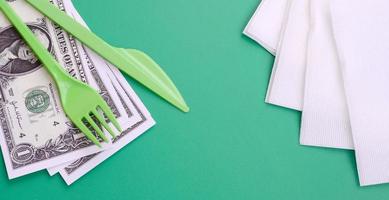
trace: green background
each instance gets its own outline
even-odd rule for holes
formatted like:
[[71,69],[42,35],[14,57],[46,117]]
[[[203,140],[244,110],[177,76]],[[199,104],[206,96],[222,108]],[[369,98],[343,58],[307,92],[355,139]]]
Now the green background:
[[136,48],[145,51],[161,64],[179,87],[191,108],[191,113],[184,114],[172,107],[138,84],[129,80],[154,117],[158,124],[139,138],[69,187],[64,183],[59,175],[51,177],[44,171],[9,181],[3,164],[0,165],[0,199],[52,200],[71,199],[108,199],[271,199],[383,199],[389,197],[389,184],[362,188],[358,186],[358,180],[353,152],[340,150],[303,147],[298,144],[300,116],[299,112],[265,104],[264,99],[274,58],[255,42],[242,35],[241,32],[258,5],[258,0],[167,0],[117,0],[113,1],[99,0],[74,0],[75,5],[92,29],[109,42],[117,46]]

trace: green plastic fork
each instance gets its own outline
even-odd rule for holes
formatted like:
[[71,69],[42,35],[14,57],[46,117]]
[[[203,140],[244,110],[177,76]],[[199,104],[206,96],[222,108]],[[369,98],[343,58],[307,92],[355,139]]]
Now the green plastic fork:
[[[68,117],[74,124],[78,128],[95,144],[101,148],[100,142],[90,130],[94,130],[104,141],[108,141],[98,124],[100,124],[115,138],[115,133],[110,127],[103,116],[99,113],[102,111],[106,117],[110,120],[115,127],[121,132],[120,126],[110,108],[100,95],[94,89],[82,82],[70,76],[60,65],[34,35],[34,34],[12,9],[5,0],[0,0],[0,8],[14,26],[49,72],[52,77],[56,82],[63,108]],[[91,126],[87,126],[88,123]]]
[[25,0],[30,4],[50,19],[77,38],[80,41],[93,50],[123,72],[130,76],[169,102],[183,111],[188,112],[189,108],[180,93],[171,80],[161,68],[149,57],[144,53],[138,50],[118,48],[111,46],[92,32],[53,5],[47,0]]

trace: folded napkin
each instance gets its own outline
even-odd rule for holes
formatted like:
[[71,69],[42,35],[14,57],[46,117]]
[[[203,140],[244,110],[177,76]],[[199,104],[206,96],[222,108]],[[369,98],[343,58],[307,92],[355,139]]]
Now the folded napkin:
[[310,30],[308,35],[306,73],[303,110],[300,139],[300,143],[304,145],[349,149],[353,149],[353,144],[347,106],[344,91],[343,81],[332,31],[329,9],[329,4],[332,0],[310,0]]
[[278,44],[285,11],[287,3],[287,0],[262,0],[260,4],[244,30],[243,33],[257,42],[275,56],[276,49]]
[[[389,34],[387,34],[389,22],[389,2],[383,0],[367,1],[357,0],[352,3],[344,0],[285,0],[283,6],[275,6],[282,0],[263,0],[244,32],[269,50],[276,53],[276,59],[270,82],[266,102],[298,110],[303,110],[300,140],[301,144],[308,145],[348,149],[355,149],[359,178],[362,186],[389,182],[389,124],[386,120],[389,116],[389,79],[389,61],[385,58],[389,51]],[[284,17],[271,19],[276,14]],[[277,27],[271,21],[277,21]],[[275,45],[279,39],[279,46]],[[281,10],[286,14],[280,14]]]
[[[256,40],[266,48],[267,44],[275,44],[280,36],[280,28],[282,23],[288,26],[283,28],[281,36],[284,37],[284,32],[293,33],[298,34],[298,25],[306,22],[305,35],[308,38],[309,23],[311,20],[311,25],[316,23],[324,33],[316,31],[310,39],[309,49],[308,54],[306,47],[302,45],[298,51],[301,52],[301,57],[296,61],[301,65],[275,65],[271,78],[267,101],[276,104],[296,109],[300,106],[288,106],[291,105],[302,104],[304,99],[304,112],[302,118],[301,136],[300,143],[305,145],[351,149],[353,147],[351,136],[343,90],[343,86],[334,52],[335,48],[329,23],[328,6],[326,2],[325,8],[321,9],[320,5],[308,6],[308,1],[302,2],[295,2],[283,0],[263,0],[244,31],[249,36]],[[287,70],[294,71],[299,74],[294,76],[302,78],[297,81],[286,79],[280,80],[282,75],[278,75]],[[293,101],[287,98],[277,97],[273,94],[286,94],[290,91],[297,91],[298,97]],[[305,75],[304,62],[307,58],[307,67],[314,68],[310,70],[309,74]],[[308,94],[304,94],[304,86],[298,88],[298,85],[304,85],[305,80],[309,82],[305,87]],[[313,19],[309,20],[310,16],[309,13],[310,7],[315,7],[311,14]],[[321,50],[325,50],[329,55],[321,56]],[[276,59],[288,59],[281,56],[285,54],[280,53]],[[292,2],[293,10],[289,12],[290,8],[289,2]],[[286,41],[293,40],[294,37],[285,38]],[[286,46],[289,42],[285,42],[279,46]],[[276,86],[285,82],[289,83],[278,87]],[[280,16],[284,16],[284,22],[282,22]],[[303,22],[296,21],[304,17]],[[291,47],[284,47],[284,49],[292,49],[294,51]],[[296,17],[299,13],[304,15]],[[328,45],[324,43],[320,41],[328,42]],[[321,63],[324,60],[327,64]],[[326,17],[321,17],[321,15],[326,15]],[[315,52],[317,53],[309,53],[309,51]],[[326,82],[331,83],[326,86]],[[307,40],[305,37],[302,41]],[[323,66],[327,68],[322,69]]]
[[287,16],[284,20],[284,24],[280,39],[280,42],[277,50],[275,63],[273,67],[273,70],[267,93],[266,102],[269,103],[297,110],[301,110],[302,108],[304,93],[305,67],[306,55],[306,44],[309,27],[309,22],[308,18],[309,12],[309,0],[289,0],[287,7]]
[[[278,37],[284,38],[279,46],[292,52],[299,52],[300,57],[285,57],[292,53],[284,53],[280,52],[277,56],[277,60],[281,60],[284,65],[276,63],[272,74],[268,92],[267,102],[299,110],[303,109],[300,143],[304,145],[349,149],[353,148],[350,126],[344,93],[342,80],[336,54],[329,17],[329,12],[328,1],[310,3],[309,1],[263,0],[246,28],[245,33],[250,37],[257,40],[261,44],[274,44]],[[307,41],[307,46],[302,45],[294,46],[286,46],[294,41],[295,37],[290,34],[300,35],[299,39],[302,41]],[[292,79],[288,77],[281,78],[283,74],[289,75],[293,70],[295,74],[293,77],[301,77]],[[286,97],[289,92],[295,92],[295,98],[282,97],[283,93]],[[278,28],[275,28],[274,16],[279,27],[283,27],[280,34]],[[288,65],[290,59],[295,59],[294,63],[299,63],[301,64]],[[282,23],[279,16],[285,16]],[[307,74],[304,73],[307,67]],[[285,15],[280,13],[285,11]],[[301,105],[299,106],[289,106],[291,105]],[[271,34],[277,37],[271,37]]]
[[333,31],[342,70],[345,91],[351,124],[359,176],[361,185],[369,185],[389,182],[389,66],[389,59],[387,58],[389,54],[389,1],[385,0],[376,0],[372,1],[358,0],[351,1],[340,0],[334,1],[333,0],[330,5],[332,19]]

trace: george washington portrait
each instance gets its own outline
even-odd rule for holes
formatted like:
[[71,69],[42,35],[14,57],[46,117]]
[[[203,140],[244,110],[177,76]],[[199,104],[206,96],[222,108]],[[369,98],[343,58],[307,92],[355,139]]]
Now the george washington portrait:
[[[20,36],[16,29],[12,27],[3,30],[0,34],[0,75],[12,76],[25,74],[39,68],[41,64],[27,44]],[[51,51],[52,46],[49,35],[43,28],[37,26],[29,25],[29,27],[45,48]]]

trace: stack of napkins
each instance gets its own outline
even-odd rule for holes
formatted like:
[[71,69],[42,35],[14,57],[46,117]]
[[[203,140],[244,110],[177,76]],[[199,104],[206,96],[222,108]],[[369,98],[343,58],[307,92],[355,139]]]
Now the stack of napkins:
[[263,0],[244,31],[246,35],[258,42],[276,57],[267,93],[266,102],[293,109],[302,111],[300,143],[304,145],[355,150],[359,179],[362,186],[385,183],[389,183],[389,58],[389,1],[385,0],[364,1],[360,0],[349,1],[341,0]]

